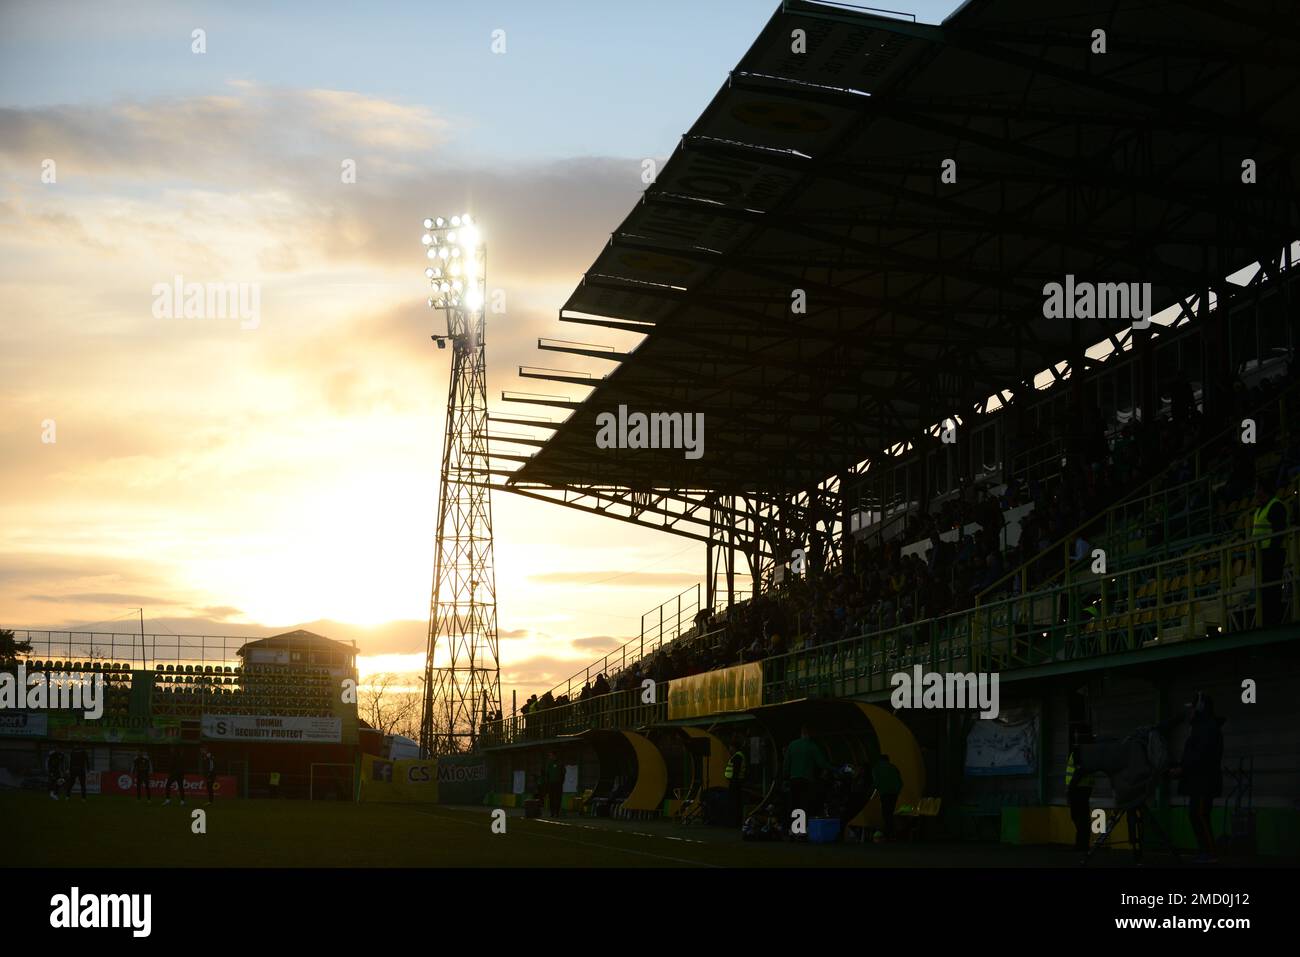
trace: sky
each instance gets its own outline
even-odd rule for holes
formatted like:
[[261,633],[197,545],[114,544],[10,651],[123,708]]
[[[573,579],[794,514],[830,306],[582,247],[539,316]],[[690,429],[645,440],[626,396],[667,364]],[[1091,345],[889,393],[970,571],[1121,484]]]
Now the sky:
[[[490,317],[487,346],[491,410],[504,413],[501,390],[566,392],[517,378],[521,363],[605,373],[609,364],[537,352],[538,337],[594,340],[592,331],[558,322],[558,310],[642,190],[642,160],[665,160],[778,6],[775,0],[689,2],[157,3],[6,2],[0,13],[0,627],[127,629],[142,606],[147,632],[258,636],[301,627],[358,644],[362,672],[416,670],[423,664],[449,353],[434,350],[420,235],[423,217],[473,211],[487,240],[488,288],[504,293],[505,314]],[[701,544],[499,492],[493,499],[503,696],[544,690],[639,634],[640,615],[703,580]],[[242,290],[247,311],[235,318],[169,316],[163,299],[178,281]],[[923,21],[938,22],[957,4],[930,1],[906,6]],[[637,338],[602,330],[597,341],[625,349]]]

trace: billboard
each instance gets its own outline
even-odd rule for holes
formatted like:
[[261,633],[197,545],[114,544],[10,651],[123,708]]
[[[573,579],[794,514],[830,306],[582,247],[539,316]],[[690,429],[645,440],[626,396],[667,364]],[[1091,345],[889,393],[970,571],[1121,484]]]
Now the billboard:
[[967,737],[965,771],[967,775],[983,776],[1029,774],[1038,771],[1038,718],[1033,716],[1027,720],[1016,722],[1005,722],[994,720],[975,721]]
[[746,710],[762,705],[763,672],[759,661],[672,680],[669,690],[668,716],[670,720]]
[[39,712],[14,712],[0,711],[0,737],[46,737],[48,729],[48,714]]
[[224,715],[204,714],[201,720],[201,734],[205,740],[317,743],[340,743],[342,739],[342,721],[336,717],[300,717],[278,716]]
[[56,741],[79,742],[105,744],[160,744],[180,739],[181,722],[179,718],[162,716],[130,717],[102,717],[98,719],[87,719],[80,713],[65,713],[61,712],[48,715],[48,737]]
[[364,755],[362,761],[360,799],[364,801],[427,802],[437,802],[439,793],[438,761],[433,759],[390,760],[374,755]]
[[[136,795],[136,782],[134,773],[123,771],[104,771],[98,773],[100,792],[107,795]],[[185,774],[184,779],[185,796],[195,799],[207,799],[206,778],[197,774]],[[219,775],[215,778],[214,791],[217,798],[231,798],[238,797],[237,777],[229,775]],[[167,772],[155,771],[150,774],[150,788],[152,794],[164,794],[167,776]]]

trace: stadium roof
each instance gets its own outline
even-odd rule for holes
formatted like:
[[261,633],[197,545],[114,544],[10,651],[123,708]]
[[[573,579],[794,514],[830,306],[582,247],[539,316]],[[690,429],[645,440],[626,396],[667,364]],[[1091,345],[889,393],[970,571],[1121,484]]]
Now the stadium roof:
[[[1033,376],[1130,327],[1130,319],[1044,319],[1045,282],[1152,283],[1154,310],[1181,301],[1250,263],[1276,257],[1297,230],[1300,25],[1264,0],[1165,3],[1148,0],[971,0],[939,26],[802,2],[778,10],[594,262],[560,312],[564,321],[645,333],[630,353],[557,349],[621,362],[603,379],[521,369],[521,375],[595,387],[583,402],[523,399],[573,411],[508,480],[511,487],[605,486],[779,492],[805,489],[924,432],[949,415],[979,410],[990,396],[1032,389]],[[621,405],[633,410],[705,413],[704,457],[692,462],[679,450],[598,450],[596,416]],[[1255,160],[1259,182],[1244,186],[1241,163]],[[956,183],[941,182],[944,160],[955,160]],[[1107,53],[1091,53],[1096,29],[1104,29]],[[796,289],[806,293],[806,314],[791,311]],[[807,53],[791,52],[798,30],[804,31]]]
[[296,650],[311,649],[350,654],[355,654],[355,648],[349,644],[301,629],[247,642],[239,648],[237,655],[244,656],[250,649],[291,649]]

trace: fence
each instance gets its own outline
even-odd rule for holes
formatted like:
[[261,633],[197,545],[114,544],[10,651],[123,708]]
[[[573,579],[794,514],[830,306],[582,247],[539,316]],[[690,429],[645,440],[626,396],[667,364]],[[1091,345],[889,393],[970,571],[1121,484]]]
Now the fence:
[[17,642],[33,645],[29,657],[55,661],[90,662],[96,661],[129,664],[133,670],[148,670],[157,664],[214,665],[238,662],[238,650],[248,643],[259,639],[251,637],[183,635],[157,635],[134,633],[24,630],[16,629],[14,635]]
[[[920,664],[928,672],[1003,672],[1044,665],[1089,667],[1108,656],[1232,635],[1300,619],[1300,594],[1295,587],[1300,528],[1292,527],[1273,541],[1285,557],[1279,577],[1264,578],[1263,570],[1269,565],[1262,540],[1244,538],[1117,572],[1075,581],[954,614],[763,659],[765,705],[817,696],[841,697],[887,692],[892,675]],[[669,682],[658,682],[655,703],[642,703],[640,690],[623,691],[506,720],[494,726],[494,739],[504,743],[574,734],[590,728],[634,728],[666,720]],[[1280,620],[1263,621],[1263,614],[1273,603]]]

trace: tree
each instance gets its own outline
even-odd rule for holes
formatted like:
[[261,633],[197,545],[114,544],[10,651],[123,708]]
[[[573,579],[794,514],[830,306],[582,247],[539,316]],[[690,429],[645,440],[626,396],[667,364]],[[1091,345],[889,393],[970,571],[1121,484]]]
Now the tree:
[[358,715],[373,728],[386,735],[395,734],[418,740],[422,701],[420,694],[406,685],[404,676],[393,673],[379,673],[371,676],[358,687]]
[[32,645],[28,640],[16,641],[15,633],[11,630],[0,630],[0,664],[8,664],[14,662],[19,654],[29,654],[32,650]]

